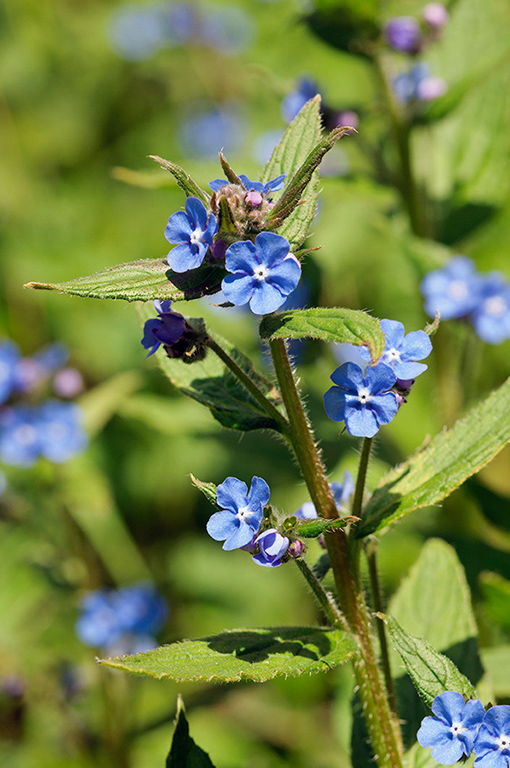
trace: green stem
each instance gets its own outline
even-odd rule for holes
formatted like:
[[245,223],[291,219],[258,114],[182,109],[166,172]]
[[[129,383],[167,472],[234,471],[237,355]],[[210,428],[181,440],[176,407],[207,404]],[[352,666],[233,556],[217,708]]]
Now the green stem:
[[[356,679],[364,714],[377,762],[380,768],[403,768],[403,751],[399,725],[391,710],[372,635],[369,615],[361,585],[359,570],[359,545],[355,541],[350,548],[344,529],[324,534],[334,576],[339,605],[348,627],[355,637],[358,649],[353,660]],[[289,420],[289,429],[287,436],[291,444],[319,516],[331,519],[338,515],[328,483],[325,470],[313,436],[293,374],[284,340],[273,340],[270,345],[276,374]]]
[[345,619],[333,598],[324,588],[320,581],[315,575],[307,563],[303,558],[297,558],[294,562],[299,569],[306,580],[312,591],[322,608],[326,616],[332,625],[344,629],[348,629]]
[[278,425],[282,432],[287,432],[289,426],[286,418],[259,388],[257,385],[241,366],[213,339],[208,336],[207,340],[207,344],[241,382],[268,414]]
[[[369,537],[365,543],[365,550],[367,558],[372,597],[374,612],[379,613],[384,613],[384,606],[377,565],[377,540],[373,537]],[[390,706],[394,715],[397,716],[397,706],[395,692],[391,670],[386,632],[386,625],[382,619],[376,618],[376,625],[381,655],[381,663],[388,695]]]
[[372,444],[373,438],[369,438],[365,437],[363,440],[357,477],[352,508],[352,514],[357,517],[361,517],[363,506],[363,498],[367,472]]

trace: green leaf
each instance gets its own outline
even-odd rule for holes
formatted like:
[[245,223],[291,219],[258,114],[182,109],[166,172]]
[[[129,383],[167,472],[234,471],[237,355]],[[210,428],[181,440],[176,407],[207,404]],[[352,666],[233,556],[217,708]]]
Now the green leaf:
[[382,529],[415,509],[435,504],[447,496],[469,477],[486,465],[510,441],[510,379],[484,401],[475,407],[449,430],[437,434],[427,447],[393,470],[383,478],[364,511],[357,535],[361,537]]
[[91,275],[59,283],[30,282],[23,287],[27,288],[54,291],[81,297],[103,299],[122,299],[127,301],[172,300],[189,300],[212,294],[218,291],[222,280],[226,273],[221,267],[205,265],[182,274],[176,273],[169,269],[166,259],[142,259],[107,268]]
[[[173,385],[182,392],[209,408],[212,414],[223,426],[244,431],[255,429],[280,429],[276,421],[270,417],[264,409],[215,353],[209,350],[204,360],[185,365],[180,359],[168,359],[162,347],[154,354],[160,366]],[[226,351],[273,404],[278,407],[280,403],[279,397],[272,382],[268,381],[255,370],[249,358],[244,355],[228,342],[218,337],[214,337],[216,342]],[[154,316],[154,309],[144,305],[140,310],[143,321]]]
[[306,538],[313,538],[317,537],[325,532],[343,528],[347,525],[357,523],[360,519],[351,515],[346,517],[330,520],[323,518],[317,518],[310,520],[303,521],[292,527],[293,532],[298,536]]
[[493,686],[494,694],[499,700],[504,699],[510,699],[510,644],[486,648],[481,650],[482,663],[490,678]]
[[194,640],[186,640],[135,655],[101,660],[106,666],[160,679],[169,678],[178,681],[236,682],[243,680],[262,682],[281,676],[285,677],[326,671],[347,661],[356,651],[356,643],[350,634],[336,630],[314,627],[291,627],[287,626],[267,629],[243,629],[226,631],[218,635]]
[[191,474],[190,475],[191,481],[194,486],[203,493],[206,498],[216,507],[218,506],[216,498],[217,492],[217,487],[214,483],[201,481],[196,478]]
[[143,378],[140,371],[124,371],[89,390],[78,399],[84,416],[84,426],[89,436],[97,434],[115,413],[121,409],[130,395],[142,386]]
[[329,342],[346,342],[356,345],[367,345],[374,361],[381,355],[385,347],[385,338],[378,319],[374,318],[363,311],[340,308],[313,308],[302,310],[291,310],[264,316],[260,326],[260,334],[262,338],[271,340],[283,338],[291,338],[295,339],[308,338],[318,339]]
[[210,202],[210,196],[199,187],[196,183],[181,167],[158,156],[149,155],[149,157],[154,160],[164,169],[170,172],[176,180],[178,185],[185,192],[187,197],[192,196],[196,197],[202,201],[207,207]]
[[456,691],[469,698],[477,698],[477,694],[475,689],[468,679],[461,674],[453,662],[447,657],[436,651],[427,641],[414,636],[406,632],[394,618],[388,616],[383,618],[388,626],[390,638],[400,655],[416,689],[427,705],[431,705],[435,697],[446,691]]
[[380,27],[377,20],[379,11],[377,0],[314,0],[312,12],[305,18],[311,29],[319,38],[336,48],[351,54],[365,55],[370,56],[374,49],[373,44],[380,35]]
[[[305,105],[287,128],[280,142],[274,150],[269,161],[261,174],[261,181],[266,182],[283,173],[287,174],[287,184],[320,140],[321,128],[320,103],[320,97],[316,96]],[[303,201],[293,211],[278,230],[278,233],[287,238],[291,247],[291,251],[295,251],[307,237],[310,226],[315,214],[319,190],[319,180],[318,173],[314,171],[306,189]]]
[[189,733],[189,726],[185,714],[184,705],[180,695],[178,699],[176,723],[172,741],[171,749],[166,761],[166,768],[215,768],[206,752],[196,745]]
[[481,588],[485,598],[485,609],[490,619],[497,624],[506,630],[510,630],[510,581],[496,573],[491,573],[487,572],[481,574],[480,579]]

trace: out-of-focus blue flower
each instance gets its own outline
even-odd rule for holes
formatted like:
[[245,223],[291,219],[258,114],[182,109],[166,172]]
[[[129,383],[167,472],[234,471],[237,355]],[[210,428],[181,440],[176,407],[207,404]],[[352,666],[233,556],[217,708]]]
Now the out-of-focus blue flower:
[[277,530],[272,528],[266,530],[255,539],[255,543],[259,548],[259,552],[253,556],[253,560],[259,565],[266,567],[276,567],[282,564],[282,559],[288,548],[290,542],[288,538],[280,535]]
[[183,2],[181,3],[164,3],[158,7],[159,20],[161,32],[164,36],[165,44],[170,45],[174,45],[185,44],[193,41],[196,37],[199,24],[197,9],[194,5]]
[[[470,700],[466,703],[463,696],[458,692],[446,691],[435,698],[431,708],[435,716],[425,717],[417,734],[418,741],[422,747],[432,749],[432,758],[442,765],[452,765],[462,758],[471,754],[476,736],[485,714],[485,710],[480,700]],[[489,768],[494,768],[492,762]]]
[[245,483],[233,477],[229,477],[217,487],[217,502],[222,510],[212,515],[207,524],[207,531],[214,540],[220,541],[224,540],[223,549],[230,550],[243,547],[251,543],[258,530],[262,519],[264,506],[268,503],[270,494],[269,486],[262,478],[253,477],[249,493]]
[[163,301],[155,300],[154,305],[158,313],[158,318],[152,318],[146,321],[144,325],[144,333],[141,343],[145,349],[149,349],[148,357],[152,355],[158,349],[161,344],[171,346],[180,340],[185,332],[187,327],[186,322],[182,314],[174,312],[171,308],[172,301]]
[[311,78],[304,76],[298,82],[296,89],[287,94],[282,101],[281,110],[283,118],[286,122],[290,122],[294,119],[305,104],[320,92],[317,83]]
[[435,77],[431,75],[428,65],[421,63],[416,65],[409,71],[400,73],[393,81],[392,87],[397,99],[403,103],[407,103],[413,101],[430,101],[439,97],[445,93],[447,89],[446,82],[441,78]]
[[353,363],[346,363],[334,371],[331,378],[336,386],[331,387],[324,395],[325,408],[328,415],[333,421],[345,421],[347,430],[351,435],[367,437],[373,437],[382,425],[389,423],[397,413],[398,405],[395,393],[390,391],[396,382],[396,375],[390,367],[382,363],[366,369],[365,375],[360,367]]
[[230,246],[226,254],[226,268],[231,274],[223,279],[222,288],[227,300],[237,306],[249,303],[251,310],[256,314],[267,314],[279,308],[298,284],[301,274],[301,267],[298,261],[289,251],[289,242],[283,237],[275,233],[263,232],[257,235],[254,245],[251,241],[237,242]]
[[421,292],[425,299],[425,310],[433,318],[438,310],[443,320],[464,316],[470,313],[478,304],[480,295],[480,278],[471,259],[464,256],[455,256],[441,269],[432,271],[426,275],[421,284]]
[[114,590],[105,588],[88,593],[82,600],[80,617],[75,625],[78,638],[85,644],[93,647],[102,648],[111,653],[135,653],[153,648],[156,644],[153,635],[159,631],[164,622],[168,611],[165,602],[153,587],[147,584],[139,584]]
[[422,42],[420,26],[414,17],[402,16],[388,20],[384,27],[384,36],[387,43],[395,50],[406,53],[415,53],[419,51]]
[[486,342],[492,344],[498,344],[510,337],[510,286],[500,273],[495,272],[479,278],[479,294],[477,303],[470,316],[477,334]]
[[68,460],[84,449],[87,443],[87,438],[82,426],[82,413],[80,407],[74,403],[54,401],[49,400],[40,406],[37,413],[37,428],[39,440],[39,450],[41,455],[54,462],[60,463]]
[[[254,191],[264,195],[280,190],[283,186],[284,180],[287,174],[283,174],[276,177],[268,182],[252,181],[244,174],[240,174],[239,177],[247,191]],[[216,179],[208,183],[209,187],[214,191],[218,191],[230,183],[225,179]]]
[[128,4],[121,7],[114,12],[108,27],[108,36],[112,47],[116,54],[125,60],[139,61],[148,59],[155,55],[169,40],[157,6],[143,6],[136,4]]
[[169,252],[167,259],[170,266],[174,271],[181,273],[199,267],[204,259],[208,248],[212,245],[213,237],[218,229],[217,221],[214,215],[208,213],[204,205],[197,197],[187,197],[185,204],[185,212],[180,211],[170,216],[165,231],[165,237],[171,243],[177,246]]
[[218,6],[203,9],[201,13],[200,35],[200,41],[223,54],[228,55],[237,55],[247,50],[253,41],[255,28],[252,18],[241,8],[234,6]]
[[0,344],[0,404],[4,403],[10,395],[15,385],[16,379],[16,370],[19,359],[19,352],[18,348],[13,342],[5,341]]
[[40,431],[35,409],[27,407],[18,407],[14,408],[7,408],[0,413],[0,457],[7,465],[28,466],[33,464],[39,455],[40,451]]
[[178,132],[181,151],[186,155],[193,158],[217,158],[218,152],[222,150],[226,153],[231,153],[235,151],[242,145],[245,135],[245,128],[238,104],[230,104],[217,108],[199,112],[194,108],[192,113],[182,118],[179,123]]
[[[397,380],[412,380],[427,369],[427,365],[418,361],[428,356],[432,350],[432,344],[428,335],[423,331],[410,332],[406,336],[403,324],[397,321],[382,319],[380,323],[386,339],[386,347],[379,361],[390,366],[396,374]],[[370,362],[370,353],[366,347],[361,347],[361,353],[364,357],[366,362]]]
[[447,23],[449,16],[447,9],[440,2],[432,2],[425,5],[422,10],[422,17],[426,23],[433,29],[436,30],[441,29]]
[[63,344],[57,343],[53,343],[43,348],[30,357],[24,357],[19,359],[15,370],[15,379],[14,390],[18,393],[27,393],[35,389],[41,384],[45,382],[50,376],[67,362],[69,355],[67,348]]
[[[329,484],[335,502],[336,508],[340,513],[344,513],[350,497],[354,491],[354,482],[350,472],[347,469],[344,473],[343,482],[341,483],[334,481]],[[314,519],[318,517],[317,511],[313,502],[306,502],[299,507],[293,514],[300,519]]]
[[476,757],[475,768],[507,768],[510,764],[510,705],[500,705],[491,707],[485,715],[473,745],[473,750]]
[[275,147],[280,143],[282,136],[282,130],[274,129],[263,132],[254,141],[251,148],[253,159],[264,166],[269,160]]

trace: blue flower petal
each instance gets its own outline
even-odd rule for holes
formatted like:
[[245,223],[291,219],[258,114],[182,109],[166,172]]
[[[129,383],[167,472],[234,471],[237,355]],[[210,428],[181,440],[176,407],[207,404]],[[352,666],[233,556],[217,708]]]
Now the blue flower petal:
[[172,270],[179,273],[183,273],[200,266],[207,251],[207,247],[204,243],[193,246],[189,243],[183,243],[178,245],[170,251],[167,257],[168,263]]
[[242,520],[236,530],[231,533],[224,543],[223,549],[227,551],[239,548],[248,544],[252,541],[254,530],[247,522]]
[[271,283],[277,287],[286,298],[296,287],[301,277],[301,267],[297,259],[290,257],[284,259],[281,264],[276,265],[271,269],[270,278]]
[[366,384],[369,388],[371,393],[375,394],[389,390],[396,382],[396,376],[391,367],[383,363],[379,363],[375,366],[368,366],[365,373]]
[[324,395],[324,404],[326,412],[329,418],[336,422],[344,420],[346,411],[346,403],[343,391],[338,386],[332,386]]
[[165,237],[170,243],[175,244],[185,243],[189,242],[190,236],[194,229],[191,225],[187,215],[182,210],[170,216],[165,229]]
[[351,362],[347,362],[335,370],[330,377],[334,383],[346,392],[352,393],[357,395],[358,391],[365,386],[365,381],[362,369],[356,364]]
[[252,297],[250,301],[250,309],[256,314],[261,315],[273,312],[283,304],[286,298],[279,290],[268,281],[263,281],[255,284]]
[[234,477],[229,476],[221,484],[217,486],[217,502],[220,507],[224,509],[229,510],[235,514],[238,509],[247,505],[247,499],[248,489],[246,483]]
[[255,289],[256,279],[248,275],[244,275],[241,273],[238,274],[228,275],[222,280],[222,289],[226,299],[236,306],[246,305],[251,298]]
[[404,339],[405,330],[404,325],[400,322],[387,319],[382,319],[380,323],[382,329],[386,339],[386,348],[399,348]]
[[225,267],[230,273],[241,272],[246,274],[253,275],[254,270],[259,266],[261,262],[254,244],[249,241],[240,241],[231,245],[227,250],[225,257]]
[[203,203],[197,197],[187,197],[185,204],[185,208],[192,230],[199,229],[205,232],[207,221],[207,211]]
[[248,502],[248,506],[251,510],[256,505],[260,505],[263,507],[268,503],[270,496],[270,489],[266,481],[259,477],[254,476],[251,485],[247,498]]
[[379,429],[379,425],[375,415],[369,408],[352,408],[347,412],[345,420],[347,430],[352,436],[367,437],[373,437]]
[[213,539],[218,541],[222,541],[228,538],[239,526],[239,521],[231,512],[225,511],[220,511],[213,514],[206,525],[206,530]]
[[256,247],[258,251],[263,253],[263,265],[270,269],[285,259],[289,252],[290,248],[289,242],[282,236],[275,233],[267,232],[262,232],[257,235],[255,242]]

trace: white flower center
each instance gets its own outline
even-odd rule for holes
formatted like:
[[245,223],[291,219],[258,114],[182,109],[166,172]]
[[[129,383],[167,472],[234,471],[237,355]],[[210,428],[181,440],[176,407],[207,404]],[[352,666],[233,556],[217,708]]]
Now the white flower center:
[[366,386],[358,391],[358,401],[361,403],[366,403],[371,400],[371,395],[370,391]]
[[504,734],[499,737],[498,742],[499,748],[505,752],[509,749],[510,745],[510,736],[504,735]]
[[200,228],[196,228],[191,234],[190,238],[190,242],[192,245],[196,245],[200,244],[201,240],[201,236],[202,237],[204,233]]
[[16,428],[14,435],[16,440],[22,445],[28,446],[36,441],[37,433],[34,427],[28,424],[23,424]]
[[504,315],[508,308],[506,303],[502,296],[493,296],[484,301],[484,309],[487,314],[491,316],[496,318],[500,317]]
[[451,733],[455,736],[458,736],[465,730],[460,722],[453,722],[451,727],[450,729]]
[[390,363],[390,364],[394,362],[399,362],[401,361],[400,354],[398,350],[394,348],[391,348],[384,353],[384,359]]
[[240,520],[242,521],[246,517],[249,515],[250,511],[247,506],[245,506],[238,509],[236,517]]
[[269,273],[268,269],[262,265],[259,265],[254,271],[254,278],[260,282],[264,281]]
[[451,298],[455,300],[460,300],[465,298],[468,294],[468,289],[465,281],[461,280],[455,280],[451,282],[448,288],[448,293]]

